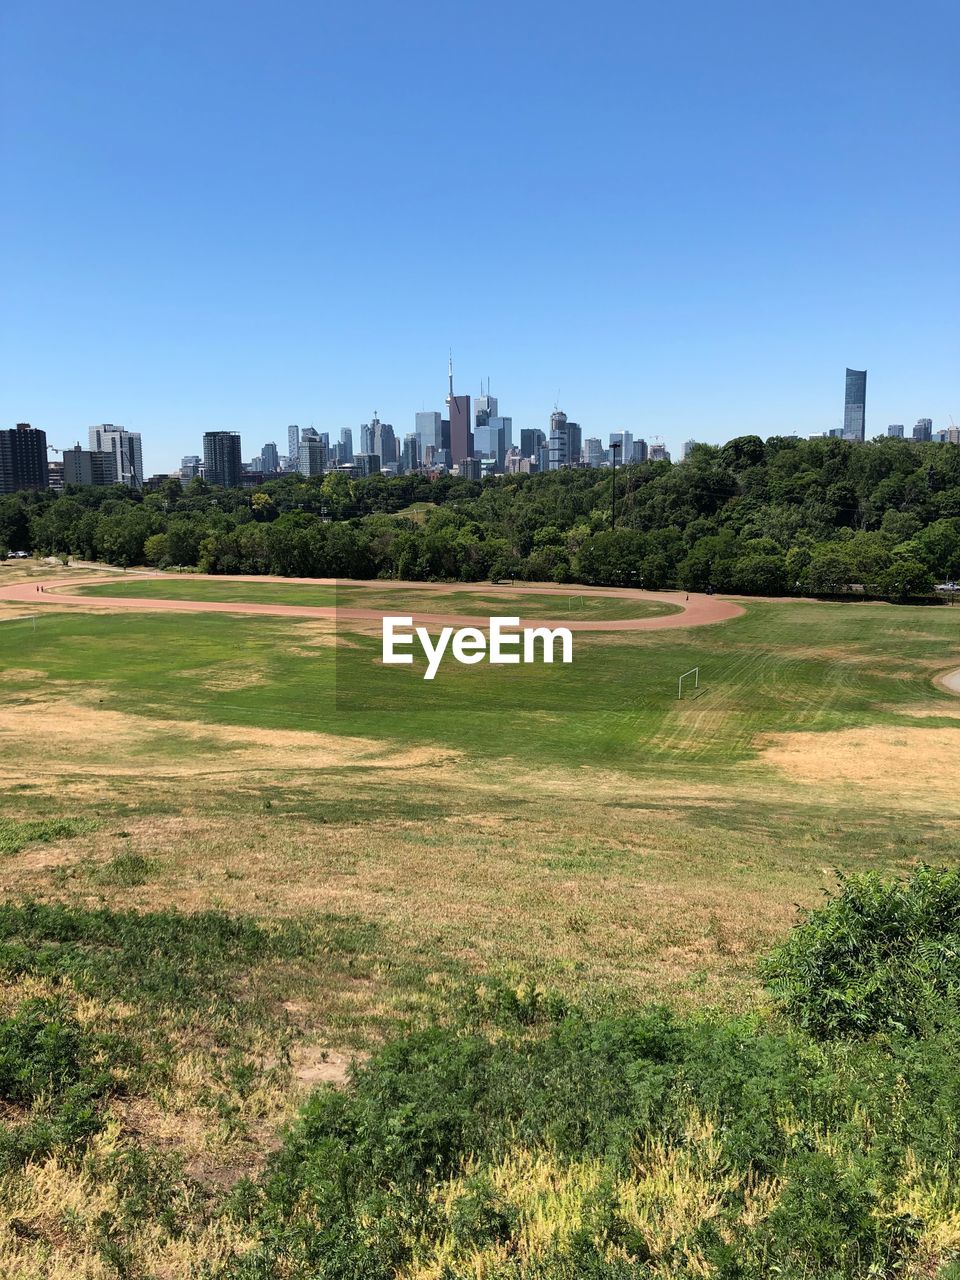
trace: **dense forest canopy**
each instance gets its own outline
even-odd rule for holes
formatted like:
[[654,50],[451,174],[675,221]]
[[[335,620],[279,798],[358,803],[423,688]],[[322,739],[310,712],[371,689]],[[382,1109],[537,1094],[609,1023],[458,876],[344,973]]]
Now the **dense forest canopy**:
[[834,594],[859,583],[873,593],[898,598],[930,592],[935,582],[960,579],[960,447],[883,439],[862,445],[833,438],[799,439],[744,436],[721,446],[698,445],[683,464],[653,463],[625,467],[617,473],[616,526],[611,524],[612,472],[593,468],[493,477],[476,482],[445,476],[433,481],[417,474],[350,479],[341,472],[311,479],[291,474],[252,491],[218,489],[196,479],[183,488],[174,478],[143,494],[119,486],[18,493],[0,498],[0,548],[72,556],[117,564],[195,567],[204,572],[371,578],[483,580],[507,578],[765,594],[791,593]]

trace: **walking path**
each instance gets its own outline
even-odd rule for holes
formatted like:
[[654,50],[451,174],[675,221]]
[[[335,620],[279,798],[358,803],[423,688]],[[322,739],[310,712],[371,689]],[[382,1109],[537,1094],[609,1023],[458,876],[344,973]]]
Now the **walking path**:
[[[325,606],[163,599],[158,598],[90,596],[72,594],[70,588],[117,581],[115,574],[79,579],[48,580],[38,592],[36,583],[31,581],[0,586],[0,600],[37,605],[79,606],[100,610],[125,609],[277,616],[379,623],[387,610],[333,605]],[[643,591],[639,589],[575,586],[575,594],[662,603],[677,607],[680,612],[642,618],[613,620],[528,619],[528,625],[564,627],[577,631],[612,632],[649,631],[705,625],[729,620],[744,613],[743,607],[731,601],[697,593]],[[190,575],[189,581],[302,584],[316,586],[365,586],[371,589],[447,593],[453,590],[473,590],[491,594],[501,588],[489,583],[418,583],[380,580],[363,582],[343,579],[258,576]],[[424,625],[481,626],[489,623],[489,617],[443,613],[410,612],[415,622]],[[502,589],[512,594],[562,594],[571,589],[570,584],[513,584]],[[128,574],[123,580],[149,580],[156,575],[170,581],[169,575]]]

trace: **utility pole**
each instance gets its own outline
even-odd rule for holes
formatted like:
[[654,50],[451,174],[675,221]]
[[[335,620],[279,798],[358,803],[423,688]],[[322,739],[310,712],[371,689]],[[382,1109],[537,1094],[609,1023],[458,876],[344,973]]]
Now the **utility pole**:
[[617,452],[622,446],[622,440],[612,440],[610,445],[612,460],[613,475],[612,494],[612,508],[611,529],[615,529],[616,515],[616,472]]

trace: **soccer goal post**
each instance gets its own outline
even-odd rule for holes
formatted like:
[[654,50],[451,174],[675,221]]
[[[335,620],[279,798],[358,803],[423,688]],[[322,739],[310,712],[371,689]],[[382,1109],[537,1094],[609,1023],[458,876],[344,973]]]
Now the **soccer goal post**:
[[582,595],[568,596],[568,612],[573,612],[575,608],[583,610],[584,601]]
[[682,674],[678,680],[678,700],[682,698],[683,681],[689,677],[694,676],[694,688],[699,689],[699,666],[698,666]]

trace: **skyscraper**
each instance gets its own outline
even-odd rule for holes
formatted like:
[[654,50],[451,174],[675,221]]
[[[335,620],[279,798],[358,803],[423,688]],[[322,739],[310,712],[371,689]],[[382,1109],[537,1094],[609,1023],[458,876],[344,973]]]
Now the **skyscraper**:
[[415,433],[408,433],[404,439],[402,458],[402,465],[405,472],[417,471],[421,464],[420,445],[419,436]]
[[89,450],[99,452],[112,452],[115,460],[118,481],[132,488],[141,488],[143,481],[141,438],[140,433],[127,431],[124,427],[110,424],[89,427]]
[[338,461],[342,463],[351,463],[354,457],[353,444],[353,436],[352,429],[348,428],[341,429],[339,446],[338,451]]
[[865,399],[867,370],[859,371],[847,368],[846,372],[843,438],[847,440],[863,442],[865,438]]
[[605,453],[603,449],[601,440],[598,438],[589,438],[584,441],[583,448],[583,460],[586,465],[590,467],[600,467],[604,461]]
[[242,470],[241,455],[241,441],[239,433],[226,431],[205,432],[203,438],[204,478],[210,484],[230,488],[240,487]]
[[887,429],[887,435],[891,438],[903,438],[904,434],[904,424],[890,424]]
[[299,470],[302,475],[309,476],[322,475],[324,470],[325,453],[324,446],[318,435],[308,437],[305,432],[299,447]]
[[279,456],[277,445],[272,442],[264,444],[261,451],[262,467],[263,472],[277,472],[279,469]]
[[919,418],[913,430],[912,434],[914,440],[923,442],[932,440],[933,428],[933,423],[931,418]]
[[475,426],[484,426],[488,424],[490,418],[498,416],[498,399],[489,394],[489,379],[487,395],[483,393],[481,383],[481,394],[476,399],[474,403]]
[[455,465],[473,456],[473,443],[470,410],[470,396],[454,396],[453,384],[452,355],[448,365],[448,395],[446,400],[450,427],[450,448],[452,463]]
[[535,457],[538,449],[544,444],[545,438],[544,432],[539,429],[520,429],[520,452],[522,457],[527,458]]
[[14,429],[0,431],[0,493],[10,493],[25,489],[46,489],[49,484],[46,438],[44,431],[32,428],[29,423],[18,423]]
[[291,467],[296,468],[298,464],[300,436],[299,426],[295,424],[288,426],[288,456],[290,461]]
[[569,422],[565,413],[556,409],[551,416],[551,425],[549,441],[548,470],[556,470],[579,463],[581,455],[581,430],[579,424]]
[[442,449],[442,418],[439,412],[424,411],[416,413],[416,434],[418,438],[421,459],[425,457],[427,448],[431,448],[436,451]]

